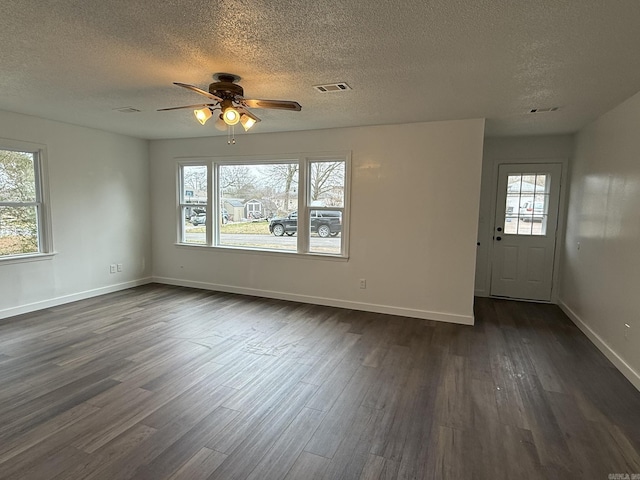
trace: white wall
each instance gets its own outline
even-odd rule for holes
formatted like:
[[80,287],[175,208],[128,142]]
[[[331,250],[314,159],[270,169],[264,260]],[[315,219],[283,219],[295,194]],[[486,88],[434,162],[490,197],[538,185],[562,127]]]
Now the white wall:
[[[486,138],[484,144],[478,237],[478,245],[475,284],[475,295],[480,296],[490,296],[491,261],[494,214],[497,184],[497,170],[499,164],[508,163],[533,163],[560,162],[563,166],[563,178],[567,175],[568,162],[573,153],[574,143],[574,135],[555,135],[551,136],[503,137]],[[561,202],[558,233],[563,231],[564,211],[562,204],[567,189],[563,188],[561,192]],[[556,275],[559,268],[559,252],[556,252]],[[556,300],[557,286],[557,281],[552,292],[552,299]]]
[[[151,167],[153,262],[154,280],[164,282],[354,308],[465,323],[473,322],[473,286],[484,120],[459,121],[283,133],[239,135],[235,146],[227,146],[225,137],[151,141]],[[262,254],[216,249],[176,246],[176,156],[269,155],[301,152],[314,153],[328,151],[352,151],[351,232],[350,257],[348,261],[302,257],[283,254]],[[367,278],[367,290],[359,289],[358,278]],[[405,216],[398,212],[412,212]]]
[[[640,92],[583,129],[577,136],[575,157],[572,163],[571,184],[561,290],[561,306],[587,334],[636,386],[640,388],[640,305],[638,300],[640,286]],[[625,323],[632,326],[625,339]]]
[[[48,260],[20,263],[0,262],[0,318],[126,287],[141,282],[150,275],[150,247],[149,166],[147,141],[23,115],[0,111],[0,137],[19,141],[45,144],[47,148],[51,215],[55,255]],[[122,263],[124,272],[116,274],[109,274],[110,263]]]

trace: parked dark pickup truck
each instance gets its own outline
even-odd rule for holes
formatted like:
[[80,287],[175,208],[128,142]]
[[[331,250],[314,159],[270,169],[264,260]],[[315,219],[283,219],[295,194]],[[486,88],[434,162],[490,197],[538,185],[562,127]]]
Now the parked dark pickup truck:
[[[338,211],[318,210],[311,210],[310,215],[310,227],[312,233],[316,233],[321,237],[325,238],[331,236],[337,236],[341,231],[342,212]],[[293,212],[286,217],[282,218],[275,218],[270,221],[269,227],[269,231],[277,236],[282,236],[285,234],[291,236],[297,232],[297,212]]]

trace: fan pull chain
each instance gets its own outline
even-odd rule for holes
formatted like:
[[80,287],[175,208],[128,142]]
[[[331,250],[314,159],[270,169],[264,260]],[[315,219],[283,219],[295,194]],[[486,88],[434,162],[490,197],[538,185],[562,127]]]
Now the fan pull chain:
[[228,126],[227,129],[228,136],[228,140],[227,141],[228,145],[234,145],[236,144],[235,135],[235,126]]

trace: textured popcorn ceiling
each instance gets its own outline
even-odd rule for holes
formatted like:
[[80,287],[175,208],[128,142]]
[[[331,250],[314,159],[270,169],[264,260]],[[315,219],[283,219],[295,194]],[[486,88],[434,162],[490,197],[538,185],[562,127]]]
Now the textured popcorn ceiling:
[[[200,127],[190,111],[155,112],[159,108],[198,103],[202,100],[197,94],[171,85],[175,81],[190,83],[206,89],[216,71],[240,74],[247,98],[294,99],[303,105],[302,112],[253,109],[264,121],[251,131],[264,132],[486,117],[489,135],[570,133],[640,90],[640,3],[636,0],[545,0],[521,2],[510,0],[298,1],[250,0],[212,1],[190,0],[56,0],[0,0],[0,109],[147,138],[165,138],[224,135],[209,124]],[[322,95],[312,85],[346,81],[354,90]],[[561,106],[558,112],[527,116],[528,109]],[[142,113],[118,113],[114,109],[131,106]]]

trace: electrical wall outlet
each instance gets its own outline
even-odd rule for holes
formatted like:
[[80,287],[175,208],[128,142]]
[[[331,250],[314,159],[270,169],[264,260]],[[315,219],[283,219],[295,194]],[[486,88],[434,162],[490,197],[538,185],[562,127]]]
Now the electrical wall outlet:
[[366,279],[360,279],[359,282],[360,289],[366,289],[367,285],[366,284]]
[[123,265],[122,263],[118,263],[117,266],[117,272],[122,272],[123,270]]
[[111,264],[110,267],[110,272],[111,274],[115,274],[117,270],[117,268],[116,264]]

